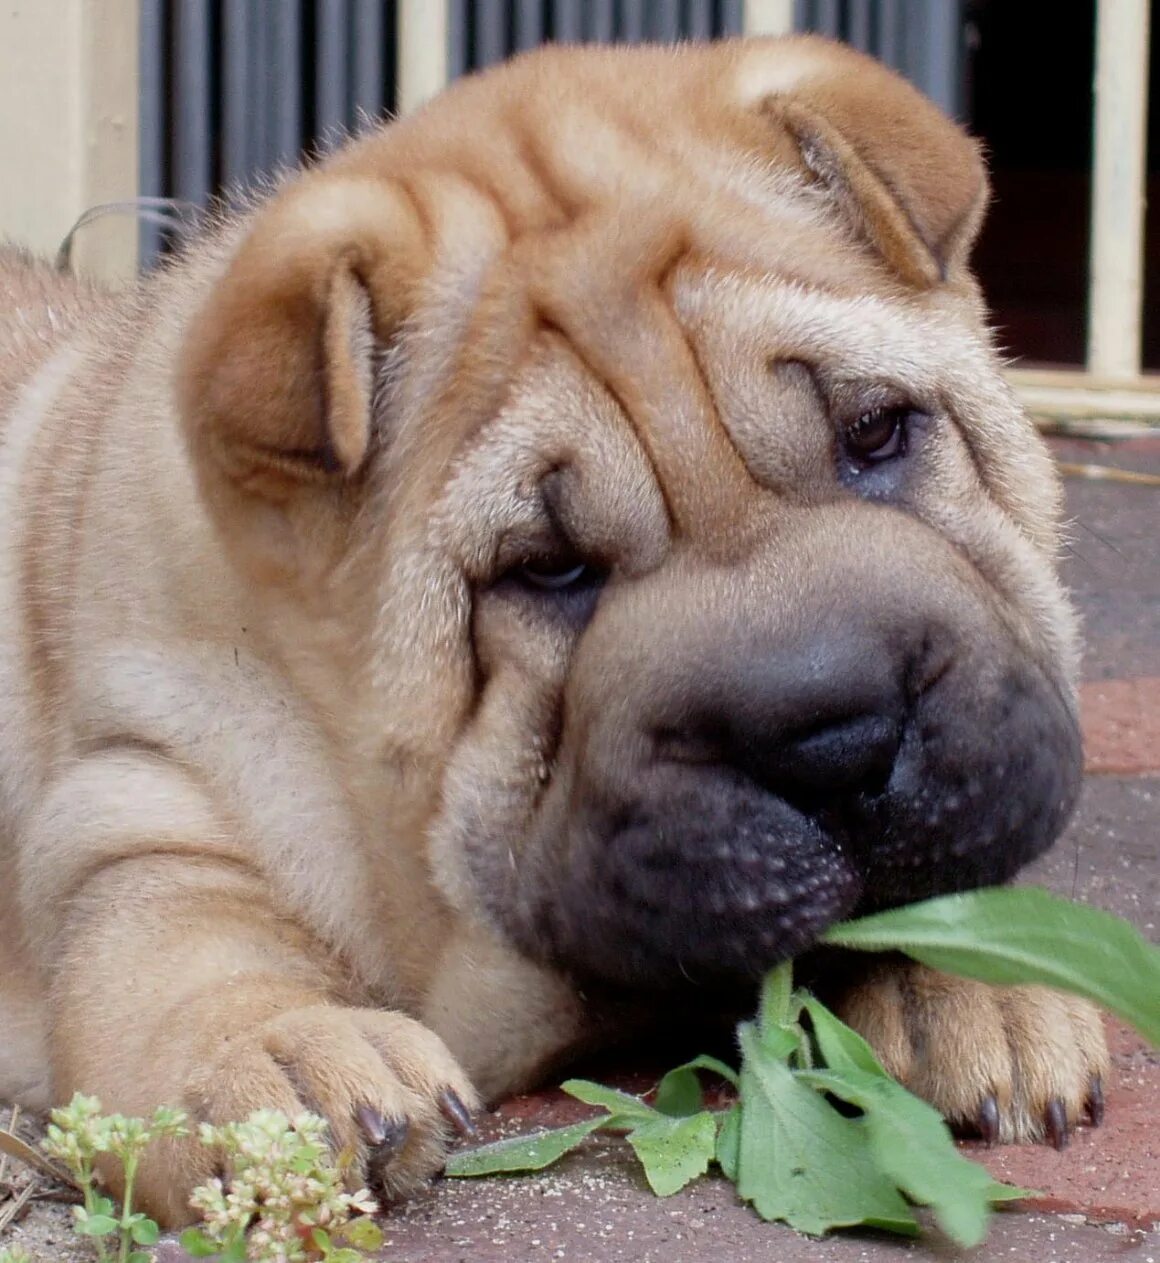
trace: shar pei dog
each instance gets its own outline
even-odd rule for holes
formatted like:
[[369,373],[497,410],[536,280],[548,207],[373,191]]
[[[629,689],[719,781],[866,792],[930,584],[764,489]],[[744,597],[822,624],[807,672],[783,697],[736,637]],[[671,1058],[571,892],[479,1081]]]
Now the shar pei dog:
[[[263,1107],[314,1108],[389,1195],[402,1196],[439,1170],[448,1138],[480,1104],[531,1084],[573,1052],[667,1011],[751,1004],[759,975],[850,914],[1006,880],[1053,842],[1070,815],[1081,774],[1074,619],[1056,573],[1061,493],[1049,456],[1004,382],[968,257],[988,195],[978,146],[901,78],[842,46],[807,37],[674,48],[548,48],[459,83],[422,110],[360,138],[213,226],[141,283],[110,293],[60,275],[8,246],[0,260],[0,1096],[42,1106],[84,1089],[126,1114],[170,1103],[217,1122]],[[902,1079],[950,1118],[996,1139],[1063,1138],[1086,1109],[1097,1115],[1103,1027],[1088,1005],[1039,988],[992,989],[893,961],[860,974],[832,961],[838,1005]],[[212,1156],[176,1141],[152,1154],[139,1176],[144,1205],[175,1224]]]

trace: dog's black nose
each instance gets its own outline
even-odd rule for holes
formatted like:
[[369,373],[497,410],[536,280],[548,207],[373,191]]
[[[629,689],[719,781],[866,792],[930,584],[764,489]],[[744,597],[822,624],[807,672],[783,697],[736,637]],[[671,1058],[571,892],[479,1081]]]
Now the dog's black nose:
[[682,699],[683,714],[657,731],[661,756],[729,767],[802,810],[817,811],[854,796],[881,794],[888,782],[902,741],[906,709],[906,662],[875,636],[821,635],[807,644],[762,653],[741,655],[707,673]]
[[789,733],[764,754],[759,748],[742,757],[740,764],[747,773],[795,805],[805,807],[824,804],[829,796],[859,794],[876,795],[885,790],[901,743],[902,724],[899,718],[893,714],[868,713],[828,718],[798,733]]

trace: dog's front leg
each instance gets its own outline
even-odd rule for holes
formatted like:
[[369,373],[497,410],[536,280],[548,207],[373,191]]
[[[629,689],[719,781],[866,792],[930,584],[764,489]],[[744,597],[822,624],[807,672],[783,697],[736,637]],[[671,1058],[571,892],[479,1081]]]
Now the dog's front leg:
[[[440,1167],[449,1118],[454,1122],[476,1103],[473,1088],[441,1041],[425,1027],[400,1014],[342,1004],[344,984],[326,947],[272,901],[269,883],[196,785],[163,758],[134,752],[86,758],[61,779],[24,835],[21,874],[25,908],[57,908],[54,921],[29,926],[34,948],[51,973],[49,1035],[54,1098],[64,1102],[76,1089],[99,1096],[106,1110],[144,1116],[162,1103],[187,1108],[194,1120],[225,1122],[267,1106],[293,1115],[308,1107],[328,1118],[334,1148],[356,1154],[355,1176],[368,1175],[394,1196],[411,1191]],[[139,1204],[168,1225],[190,1220],[190,1189],[214,1173],[215,1157],[192,1139],[155,1145],[139,1174]]]

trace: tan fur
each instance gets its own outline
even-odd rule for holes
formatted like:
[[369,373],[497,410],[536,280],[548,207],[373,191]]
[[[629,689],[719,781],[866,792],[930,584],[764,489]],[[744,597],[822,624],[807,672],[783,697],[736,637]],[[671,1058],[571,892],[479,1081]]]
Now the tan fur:
[[[582,645],[487,595],[494,576],[536,552],[547,530],[534,490],[547,471],[570,464],[585,474],[561,494],[584,547],[630,580],[672,570],[722,623],[737,626],[855,547],[886,565],[896,548],[913,555],[906,583],[974,594],[1030,656],[1074,674],[1075,630],[1053,570],[1060,497],[1048,458],[1002,384],[966,258],[987,194],[976,147],[901,80],[844,48],[804,39],[669,50],[547,50],[461,84],[416,115],[354,143],[121,296],[102,296],[7,253],[0,261],[0,932],[0,1094],[40,1105],[83,1089],[125,1113],[179,1103],[210,1119],[304,1101],[327,1111],[340,1144],[362,1144],[349,1119],[360,1104],[410,1121],[390,1182],[403,1193],[437,1168],[445,1131],[435,1099],[448,1086],[469,1103],[528,1085],[552,1059],[592,1037],[602,1018],[563,977],[511,946],[493,908],[546,783],[563,774],[552,743],[564,679],[612,670],[641,638],[666,634],[649,592],[595,626]],[[1103,1048],[1085,1006],[940,983],[924,1004],[940,1053],[915,1082],[952,1115],[985,1085],[1017,1098],[1009,1130],[1026,1135],[1056,1092],[1075,1114]],[[883,520],[832,493],[830,424],[794,373],[768,367],[800,360],[840,365],[844,380],[885,377],[956,411],[919,503],[881,538],[859,525]],[[151,1159],[140,1179],[146,1207],[177,1223],[205,1159],[178,1145]],[[857,1015],[879,1045],[902,1046],[897,1006],[868,1000]],[[819,414],[794,433],[778,422],[789,407]],[[794,542],[808,509],[811,543]]]
[[17,247],[0,243],[0,290],[5,296],[4,320],[0,327],[0,416],[6,415],[18,388],[52,352],[55,347],[72,333],[78,323],[108,304],[108,299],[86,283],[54,270]]

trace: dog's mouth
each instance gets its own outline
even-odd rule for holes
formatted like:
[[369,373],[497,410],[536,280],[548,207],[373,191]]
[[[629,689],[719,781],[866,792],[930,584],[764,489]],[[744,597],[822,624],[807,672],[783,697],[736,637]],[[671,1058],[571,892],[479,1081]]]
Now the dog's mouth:
[[751,980],[773,964],[806,949],[828,925],[850,914],[863,898],[866,880],[849,846],[789,804],[740,781],[726,786],[706,786],[685,774],[660,791],[657,798],[639,802],[613,822],[603,844],[580,846],[556,889],[540,900],[530,939],[559,966],[615,984],[660,989]]
[[1011,678],[1000,694],[1003,703],[982,717],[937,698],[906,721],[886,775],[833,788],[766,785],[734,766],[661,760],[641,772],[635,794],[611,806],[606,794],[573,795],[563,848],[533,848],[547,858],[526,871],[516,894],[515,933],[522,949],[572,973],[620,986],[658,990],[749,984],[776,963],[805,951],[836,920],[941,894],[1005,882],[1054,841],[1070,816],[1078,791],[1082,761],[1078,729],[1070,708],[1056,689]]

